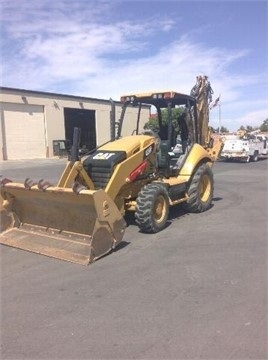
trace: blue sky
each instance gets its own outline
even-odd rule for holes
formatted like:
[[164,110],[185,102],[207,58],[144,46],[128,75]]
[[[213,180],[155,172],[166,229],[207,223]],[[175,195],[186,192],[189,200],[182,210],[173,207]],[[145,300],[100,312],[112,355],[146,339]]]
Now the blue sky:
[[[196,75],[208,75],[214,92],[214,99],[221,95],[221,124],[233,132],[243,125],[259,126],[268,116],[268,52],[268,2],[259,0],[247,1],[178,1],[138,1],[44,0],[0,0],[2,69],[1,86],[99,98],[119,100],[120,96],[126,93],[173,89],[180,92],[189,93],[195,82]],[[210,125],[217,127],[219,123],[219,107],[211,110]]]

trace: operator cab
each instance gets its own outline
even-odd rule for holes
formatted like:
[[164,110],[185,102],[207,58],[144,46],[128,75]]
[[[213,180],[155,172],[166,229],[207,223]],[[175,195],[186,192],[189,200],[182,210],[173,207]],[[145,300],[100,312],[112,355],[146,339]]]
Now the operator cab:
[[[121,101],[123,104],[121,116],[118,123],[118,132],[117,137],[121,136],[120,132],[122,128],[125,116],[126,110],[128,106],[135,106],[141,109],[142,106],[147,105],[151,106],[151,121],[152,129],[147,129],[143,130],[143,134],[148,134],[152,130],[159,139],[159,150],[157,154],[159,172],[160,171],[166,176],[176,175],[183,164],[183,161],[190,148],[193,143],[199,143],[199,137],[198,135],[196,99],[191,96],[171,91],[166,92],[161,92],[121,96]],[[139,135],[140,110],[138,112],[137,125],[134,134]]]

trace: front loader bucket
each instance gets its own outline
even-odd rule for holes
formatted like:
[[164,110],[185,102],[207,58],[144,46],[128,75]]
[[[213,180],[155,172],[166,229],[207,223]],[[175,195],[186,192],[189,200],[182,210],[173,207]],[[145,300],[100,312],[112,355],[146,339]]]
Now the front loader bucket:
[[78,193],[69,188],[52,187],[40,188],[36,185],[28,188],[19,183],[8,182],[1,187],[1,195],[4,200],[3,204],[1,224],[6,227],[0,235],[0,243],[25,250],[64,260],[86,265],[111,251],[121,242],[126,225],[122,216],[112,199],[102,190],[82,190]]

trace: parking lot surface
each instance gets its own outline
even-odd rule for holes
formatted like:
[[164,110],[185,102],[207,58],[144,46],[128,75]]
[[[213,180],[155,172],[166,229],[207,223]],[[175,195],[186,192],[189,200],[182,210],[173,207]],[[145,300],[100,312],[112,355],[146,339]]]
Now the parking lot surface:
[[[1,263],[1,359],[218,359],[267,359],[267,230],[268,206],[267,200],[268,168],[268,159],[253,164],[216,162],[213,168],[215,181],[213,207],[203,214],[186,214],[179,206],[172,209],[168,226],[164,231],[151,235],[141,234],[130,217],[122,246],[112,253],[87,267],[0,245]],[[1,162],[0,175],[20,182],[29,176],[36,180],[43,178],[55,183],[65,165],[65,159]]]

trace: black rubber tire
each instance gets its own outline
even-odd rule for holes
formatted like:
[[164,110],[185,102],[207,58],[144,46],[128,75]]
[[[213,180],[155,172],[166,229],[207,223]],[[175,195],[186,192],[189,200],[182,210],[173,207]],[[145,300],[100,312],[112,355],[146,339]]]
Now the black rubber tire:
[[189,182],[187,192],[189,199],[184,203],[184,207],[188,212],[195,213],[199,213],[203,212],[207,210],[211,207],[214,190],[214,180],[213,173],[210,166],[203,164],[197,168]]
[[141,231],[145,233],[156,233],[160,231],[165,228],[168,219],[169,213],[169,200],[168,193],[166,187],[161,184],[155,183],[151,183],[144,186],[138,195],[136,202],[135,220]]
[[259,156],[258,151],[255,151],[251,158],[251,161],[256,162],[258,161]]

